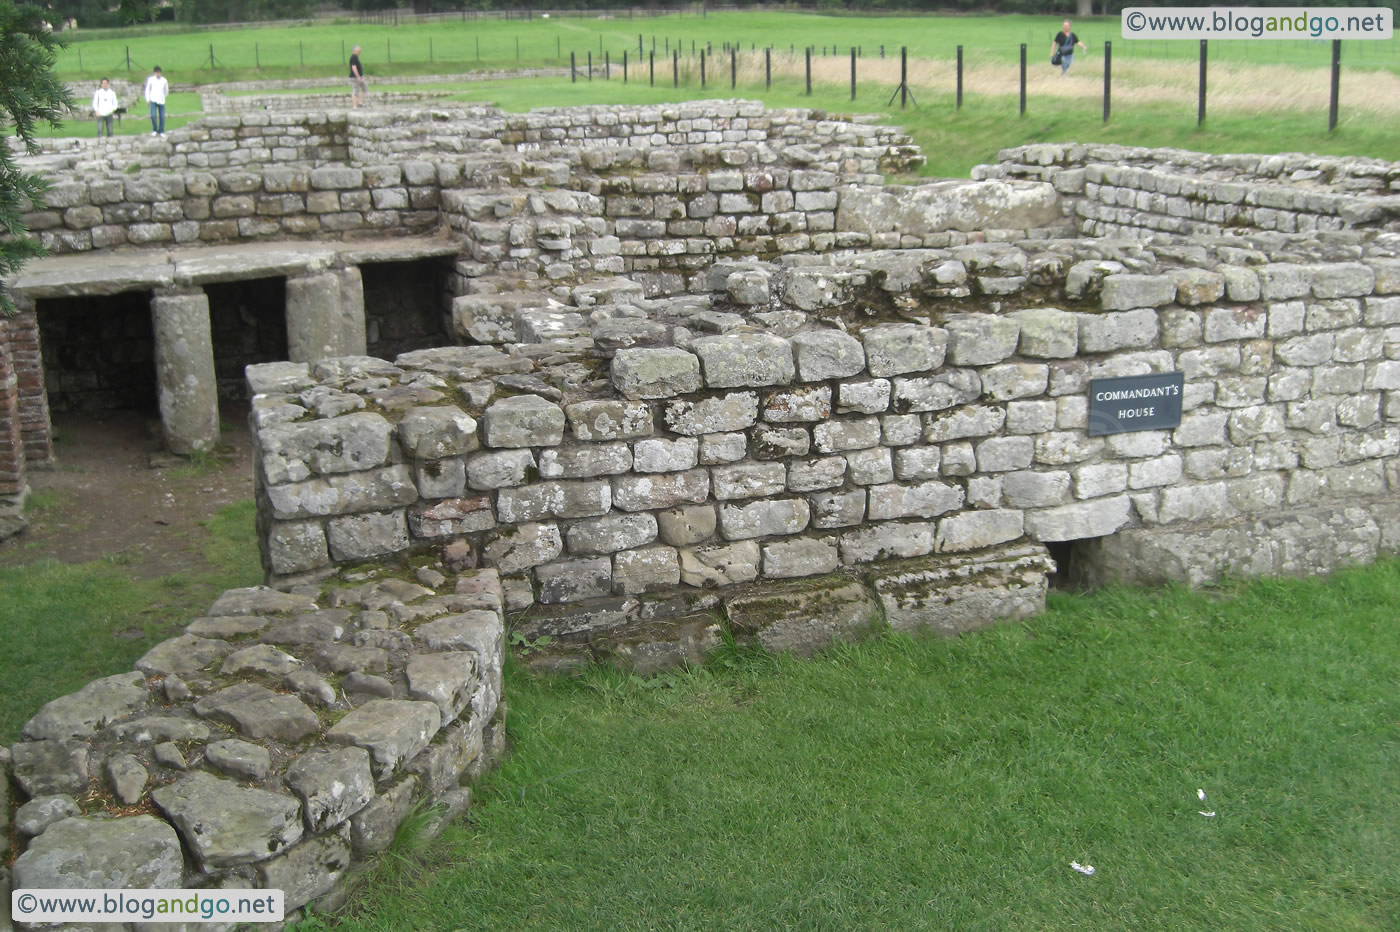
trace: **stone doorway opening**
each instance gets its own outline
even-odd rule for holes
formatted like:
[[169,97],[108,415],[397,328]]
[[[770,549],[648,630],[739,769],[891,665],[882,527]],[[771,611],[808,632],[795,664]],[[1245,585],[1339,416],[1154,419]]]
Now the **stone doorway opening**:
[[158,411],[151,295],[149,291],[133,291],[110,295],[37,299],[35,303],[46,388],[50,409],[55,415],[125,410],[154,414]]
[[1097,546],[1101,538],[1090,538],[1043,542],[1055,564],[1055,571],[1047,577],[1050,588],[1057,591],[1076,592],[1093,590],[1098,585],[1091,568],[1093,563],[1088,556]]
[[288,356],[286,309],[286,279],[278,277],[207,284],[203,287],[208,300],[215,372],[221,409],[228,409],[231,402],[245,402],[250,398],[243,372],[246,365],[287,360]]
[[449,278],[453,268],[452,258],[433,257],[409,261],[366,263],[359,266],[363,283],[368,355],[392,360],[402,352],[451,345],[451,298]]

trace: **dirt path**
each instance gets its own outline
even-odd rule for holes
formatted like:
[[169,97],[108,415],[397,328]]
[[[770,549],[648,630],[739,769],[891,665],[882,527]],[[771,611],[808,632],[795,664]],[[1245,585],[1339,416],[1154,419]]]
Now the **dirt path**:
[[0,542],[0,566],[22,565],[46,559],[75,563],[116,557],[135,575],[148,578],[207,567],[201,548],[206,533],[200,525],[224,506],[253,496],[246,405],[231,405],[222,410],[222,450],[208,463],[197,465],[163,453],[156,414],[116,410],[99,414],[55,416],[57,465],[54,469],[32,470],[28,476],[36,505],[29,514],[30,526],[19,535]]

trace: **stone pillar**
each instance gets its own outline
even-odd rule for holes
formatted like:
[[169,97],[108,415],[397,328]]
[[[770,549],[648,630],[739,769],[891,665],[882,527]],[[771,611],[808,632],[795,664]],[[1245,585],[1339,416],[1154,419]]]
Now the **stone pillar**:
[[340,314],[343,330],[343,336],[341,344],[342,355],[367,355],[367,328],[363,281],[361,272],[358,266],[351,266],[337,272],[340,279]]
[[288,279],[286,283],[286,315],[288,339],[288,360],[295,362],[313,362],[324,358],[349,355],[364,355],[366,351],[366,335],[362,278],[357,266],[342,270],[332,271]]
[[157,294],[152,301],[152,309],[159,402],[165,443],[171,452],[182,454],[214,449],[219,435],[217,392],[208,299],[202,291],[190,293]]

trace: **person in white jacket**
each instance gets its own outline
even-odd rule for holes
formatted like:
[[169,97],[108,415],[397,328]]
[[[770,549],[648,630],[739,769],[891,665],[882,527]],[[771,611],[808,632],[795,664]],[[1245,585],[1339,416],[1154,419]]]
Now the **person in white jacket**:
[[118,100],[115,93],[111,88],[109,79],[104,77],[101,81],[100,87],[94,91],[92,102],[92,109],[97,121],[97,137],[102,139],[104,127],[108,138],[113,137],[113,116],[118,106]]
[[151,135],[164,136],[166,101],[169,90],[168,82],[163,75],[160,66],[155,66],[144,87],[143,96],[148,102],[153,131]]

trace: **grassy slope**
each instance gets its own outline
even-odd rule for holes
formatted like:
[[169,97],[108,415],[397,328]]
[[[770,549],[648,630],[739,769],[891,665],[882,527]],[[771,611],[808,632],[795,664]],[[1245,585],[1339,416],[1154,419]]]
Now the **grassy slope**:
[[[371,878],[359,915],[340,924],[346,929],[844,929],[951,928],[1383,929],[1400,914],[1400,824],[1392,813],[1400,776],[1400,563],[1390,562],[1321,582],[1261,581],[1231,599],[1210,593],[1111,591],[1088,597],[1058,596],[1043,617],[956,640],[879,639],[809,662],[734,653],[721,667],[649,683],[602,670],[571,680],[510,679],[512,755],[479,794],[471,824],[453,827],[418,866],[393,860]],[[1092,878],[1071,871],[1072,859],[1098,868]]]
[[203,552],[209,572],[174,574],[154,580],[134,580],[117,561],[70,565],[48,562],[21,568],[0,568],[0,631],[4,632],[6,648],[0,655],[0,680],[6,684],[0,710],[0,745],[17,739],[21,727],[44,702],[82,687],[95,678],[122,672],[157,642],[173,635],[200,613],[226,588],[259,584],[262,575],[253,530],[253,504],[251,500],[222,509],[207,525],[209,536]]

